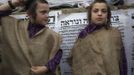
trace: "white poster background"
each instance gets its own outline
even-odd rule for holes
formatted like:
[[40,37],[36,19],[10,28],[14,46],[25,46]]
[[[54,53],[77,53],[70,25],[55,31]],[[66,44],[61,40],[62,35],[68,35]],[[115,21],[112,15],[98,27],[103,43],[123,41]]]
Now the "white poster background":
[[125,49],[125,50],[127,61],[128,65],[127,63],[128,67],[128,75],[132,75],[131,68],[132,70],[132,46],[133,48],[132,43],[132,39],[133,41],[132,36],[132,29],[130,23],[128,12],[127,10],[119,10],[115,11],[112,11],[112,19],[111,17],[112,22],[112,26],[118,27],[118,28],[121,32],[124,45]]
[[58,23],[58,19],[59,17],[62,13],[62,11],[60,10],[56,10],[58,11],[50,11],[49,14],[49,18],[48,25],[47,26],[51,29],[57,32],[59,31],[60,25],[56,24]]
[[62,36],[62,40],[63,40],[62,42],[61,49],[63,49],[63,55],[60,66],[61,66],[61,71],[62,75],[71,75],[71,69],[68,63],[67,62],[66,58],[68,58],[70,51],[70,50],[72,47],[74,43],[76,38],[77,38],[78,34],[80,31],[80,30],[84,28],[87,23],[86,13],[71,13],[73,14],[64,15],[60,16],[58,23],[59,22],[58,24],[61,25],[59,32]]
[[130,70],[131,74],[129,75],[134,75],[134,9],[128,9],[129,21],[130,28],[131,32],[131,34],[129,33],[131,36],[131,43],[133,44],[129,45],[132,47],[130,47],[132,51],[130,53],[131,58],[129,59],[131,60],[130,63],[131,63],[130,65],[131,67],[130,68],[131,72]]

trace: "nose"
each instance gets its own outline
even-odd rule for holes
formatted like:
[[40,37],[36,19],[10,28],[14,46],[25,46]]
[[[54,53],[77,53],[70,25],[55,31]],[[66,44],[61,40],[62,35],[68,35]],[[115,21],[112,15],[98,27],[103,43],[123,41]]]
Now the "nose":
[[45,17],[47,17],[48,19],[49,15],[48,12],[47,14],[46,12]]
[[98,16],[102,16],[102,12],[100,10],[98,13]]

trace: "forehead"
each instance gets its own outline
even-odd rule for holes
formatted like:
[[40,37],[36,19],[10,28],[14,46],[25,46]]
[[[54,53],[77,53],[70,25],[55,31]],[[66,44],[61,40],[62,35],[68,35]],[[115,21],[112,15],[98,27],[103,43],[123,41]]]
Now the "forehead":
[[38,2],[37,5],[36,9],[39,10],[48,10],[49,12],[49,5],[45,3],[42,3]]
[[94,4],[92,9],[107,9],[107,5],[104,3],[96,3]]

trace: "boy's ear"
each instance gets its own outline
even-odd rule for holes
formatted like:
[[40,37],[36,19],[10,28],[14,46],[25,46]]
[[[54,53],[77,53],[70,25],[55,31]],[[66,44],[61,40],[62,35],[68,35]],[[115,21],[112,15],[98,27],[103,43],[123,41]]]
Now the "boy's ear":
[[36,18],[36,14],[34,13],[32,13],[28,11],[26,13],[29,18],[31,19],[35,19]]
[[32,18],[32,13],[31,13],[28,11],[26,11],[27,16],[30,18]]
[[27,16],[30,16],[31,13],[27,10],[26,12]]

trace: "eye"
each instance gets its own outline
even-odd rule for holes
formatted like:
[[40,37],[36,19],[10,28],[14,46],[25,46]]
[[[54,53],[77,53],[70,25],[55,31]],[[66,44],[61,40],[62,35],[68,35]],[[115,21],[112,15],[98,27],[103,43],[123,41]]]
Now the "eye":
[[106,9],[102,9],[103,14],[104,13],[107,13],[107,10]]
[[50,12],[48,11],[42,11],[39,13],[44,14],[48,14]]
[[96,13],[100,10],[97,9],[93,9],[93,12]]

